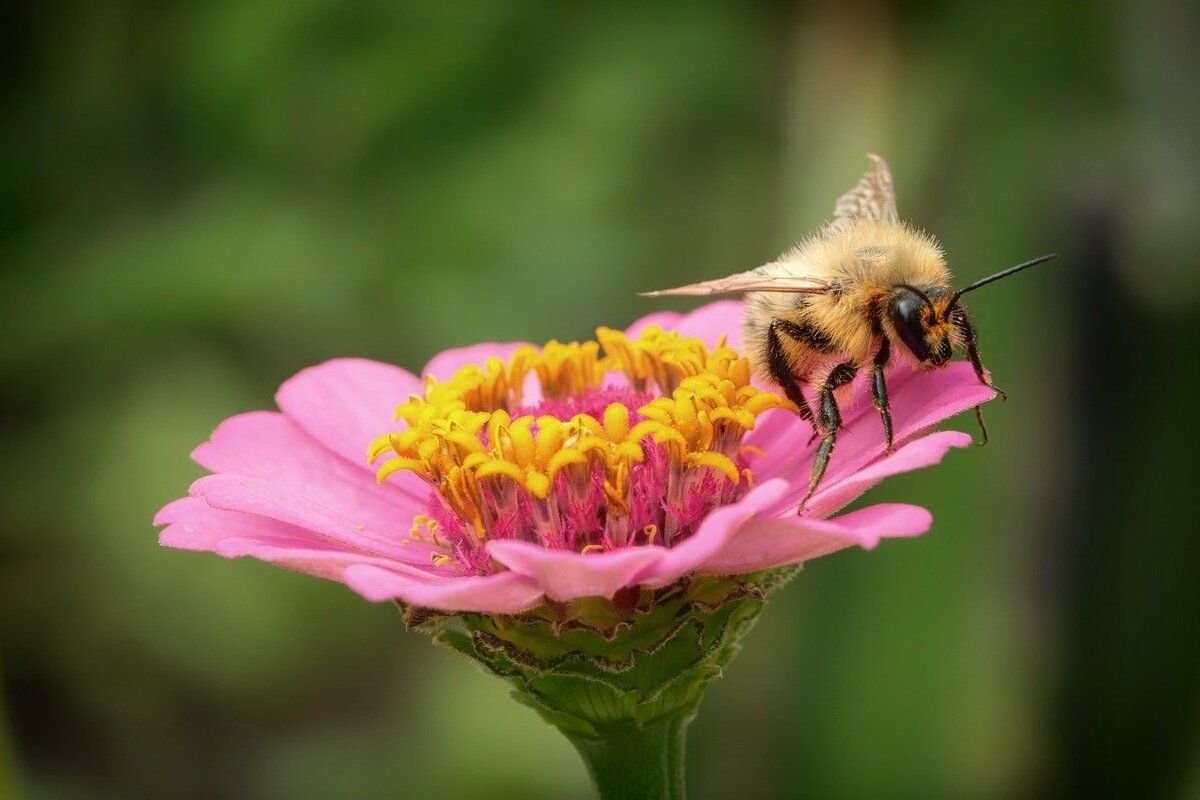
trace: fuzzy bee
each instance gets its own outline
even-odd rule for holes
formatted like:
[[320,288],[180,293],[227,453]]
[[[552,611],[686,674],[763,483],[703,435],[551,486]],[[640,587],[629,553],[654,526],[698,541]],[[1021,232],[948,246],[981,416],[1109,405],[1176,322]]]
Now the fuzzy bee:
[[[822,439],[813,461],[810,480],[801,510],[820,484],[843,424],[839,406],[856,374],[869,368],[874,405],[880,415],[888,453],[894,444],[884,369],[900,354],[927,368],[945,367],[957,347],[963,349],[981,383],[993,388],[980,356],[975,328],[966,309],[958,303],[962,295],[989,283],[1056,257],[1054,253],[1011,267],[955,291],[939,242],[899,220],[890,168],[882,158],[869,153],[870,167],[857,184],[837,200],[832,221],[775,261],[746,272],[677,288],[646,293],[650,296],[745,293],[744,342],[755,370],[778,384]],[[981,409],[975,408],[985,445],[988,437]],[[816,402],[811,406],[801,387],[810,386]]]

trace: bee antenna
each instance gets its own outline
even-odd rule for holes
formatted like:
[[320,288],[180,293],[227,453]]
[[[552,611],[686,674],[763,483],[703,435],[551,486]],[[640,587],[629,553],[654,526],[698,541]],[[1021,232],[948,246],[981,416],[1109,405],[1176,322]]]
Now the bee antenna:
[[960,289],[953,294],[947,307],[947,312],[954,308],[962,295],[1005,277],[1045,262],[1058,258],[1058,253],[1050,253],[1008,268],[978,280]]

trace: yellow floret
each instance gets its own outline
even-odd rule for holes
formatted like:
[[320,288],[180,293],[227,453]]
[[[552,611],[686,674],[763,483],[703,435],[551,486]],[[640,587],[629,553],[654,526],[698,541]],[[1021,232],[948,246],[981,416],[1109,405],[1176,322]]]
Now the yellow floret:
[[[596,340],[580,343],[549,342],[544,348],[520,347],[506,360],[491,357],[482,366],[466,365],[444,382],[427,375],[422,396],[412,396],[397,408],[396,418],[405,423],[404,431],[387,433],[370,442],[368,457],[373,464],[388,455],[376,472],[380,483],[398,471],[410,471],[432,484],[459,518],[472,524],[481,537],[489,523],[480,484],[517,486],[535,500],[545,500],[561,475],[574,485],[585,487],[595,465],[600,465],[611,513],[626,511],[632,466],[645,460],[644,440],[666,447],[669,458],[680,469],[712,469],[738,484],[744,476],[736,461],[743,433],[754,428],[756,416],[771,408],[792,408],[786,399],[751,386],[749,361],[722,341],[712,350],[700,339],[648,326],[634,340],[617,330],[600,328]],[[636,410],[641,419],[634,425],[629,408],[619,403],[610,404],[599,419],[582,413],[569,420],[525,415],[513,418],[510,411],[521,406],[528,376],[536,375],[544,397],[574,397],[602,385],[607,372],[622,372],[635,391],[656,391],[659,396]]]

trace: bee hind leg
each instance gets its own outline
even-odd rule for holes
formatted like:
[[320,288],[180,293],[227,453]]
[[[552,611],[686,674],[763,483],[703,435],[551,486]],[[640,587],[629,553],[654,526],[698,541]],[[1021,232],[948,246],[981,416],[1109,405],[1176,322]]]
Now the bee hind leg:
[[833,393],[836,389],[852,381],[858,371],[858,366],[850,361],[839,364],[832,369],[823,384],[819,394],[818,424],[823,433],[822,441],[814,457],[808,489],[798,508],[798,513],[802,513],[807,502],[813,495],[821,482],[836,444],[837,431],[842,426],[842,418]]
[[798,384],[781,341],[779,329],[787,324],[785,320],[773,320],[768,328],[767,338],[766,360],[771,379],[780,386],[789,400],[797,407],[801,419],[813,423],[815,435],[817,429],[812,410]]
[[[966,311],[960,307],[954,310],[953,319],[955,325],[962,336],[967,358],[980,382],[997,392],[1002,401],[1007,399],[1007,394],[1001,389],[990,382],[981,359],[975,327]],[[980,446],[986,446],[989,441],[988,429],[985,421],[982,406],[975,406],[975,413],[981,433]]]

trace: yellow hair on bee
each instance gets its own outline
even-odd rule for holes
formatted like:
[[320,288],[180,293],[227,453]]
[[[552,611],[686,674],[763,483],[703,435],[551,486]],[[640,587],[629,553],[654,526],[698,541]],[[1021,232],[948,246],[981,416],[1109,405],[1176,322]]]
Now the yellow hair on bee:
[[931,236],[904,223],[858,217],[838,229],[828,228],[797,245],[774,262],[794,268],[796,274],[830,286],[830,290],[821,294],[795,294],[771,292],[747,293],[744,332],[749,356],[758,373],[768,375],[768,330],[773,322],[785,319],[812,337],[780,336],[793,376],[805,382],[825,363],[840,357],[863,363],[869,360],[881,334],[890,332],[877,327],[890,325],[882,306],[896,285],[907,284],[926,290],[949,291],[951,278],[940,244]]

